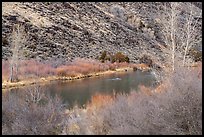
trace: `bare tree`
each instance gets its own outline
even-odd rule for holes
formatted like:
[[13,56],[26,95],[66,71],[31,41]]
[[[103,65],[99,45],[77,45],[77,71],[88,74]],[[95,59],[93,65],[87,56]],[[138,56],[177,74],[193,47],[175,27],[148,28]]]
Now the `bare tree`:
[[[27,37],[23,26],[18,24],[13,27],[13,31],[10,38],[11,40],[11,46],[12,56],[10,62],[10,74],[9,81],[12,82],[17,79],[18,79],[18,75],[19,61],[22,52],[22,48],[25,44]],[[15,75],[14,73],[15,70]]]
[[[202,11],[197,11],[195,7],[190,3],[176,3],[171,2],[173,3],[165,3],[162,8],[163,8],[163,11],[161,15],[159,15],[161,18],[160,22],[162,26],[161,32],[164,38],[165,39],[163,39],[168,48],[165,50],[169,50],[165,53],[170,53],[171,57],[172,66],[173,72],[175,68],[175,61],[176,55],[178,58],[182,58],[183,62],[182,64],[185,65],[188,52],[191,48],[200,42],[202,38],[201,31],[201,25],[199,21],[201,17],[202,13]],[[190,7],[188,9],[184,8],[186,7]]]
[[26,102],[32,104],[32,103],[36,103],[36,104],[40,102],[45,96],[44,92],[42,92],[42,90],[39,84],[37,83],[35,83],[33,87],[27,89],[27,91],[25,95],[26,95]]
[[163,6],[163,11],[161,15],[161,21],[162,27],[161,31],[163,35],[164,38],[163,39],[165,43],[165,45],[168,45],[169,47],[168,52],[165,52],[169,54],[170,54],[172,63],[172,70],[174,70],[175,58],[176,41],[176,29],[178,24],[177,20],[179,13],[178,9],[177,11],[178,3],[170,3],[170,7],[167,6],[168,3],[165,3]]
[[186,19],[183,29],[185,31],[180,31],[184,34],[179,38],[181,38],[183,43],[182,43],[181,47],[184,49],[183,60],[183,66],[184,66],[186,62],[186,58],[187,54],[191,48],[197,44],[202,40],[202,36],[200,32],[198,30],[200,29],[201,31],[201,27],[199,21],[199,20],[202,16],[202,11],[200,12],[198,16],[194,16],[195,12],[192,4],[190,4],[189,9],[189,15],[186,16],[185,21]]

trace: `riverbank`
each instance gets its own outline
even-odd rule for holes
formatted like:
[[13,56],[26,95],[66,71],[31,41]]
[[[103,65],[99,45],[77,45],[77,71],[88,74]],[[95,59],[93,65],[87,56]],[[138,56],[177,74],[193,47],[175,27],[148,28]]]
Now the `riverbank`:
[[[103,94],[92,94],[90,100],[82,107],[76,104],[73,108],[67,109],[61,97],[65,97],[65,94],[60,93],[59,98],[50,94],[39,96],[42,97],[38,101],[48,102],[46,103],[36,103],[36,98],[33,98],[33,94],[26,90],[28,94],[25,92],[18,92],[18,94],[3,94],[2,103],[2,130],[3,134],[17,134],[17,130],[19,134],[51,134],[68,135],[72,134],[76,135],[91,134],[132,134],[133,130],[139,132],[134,132],[134,134],[152,134],[155,130],[154,134],[201,134],[202,128],[201,124],[195,126],[188,123],[203,123],[202,122],[202,79],[198,79],[197,76],[196,70],[193,71],[184,67],[179,69],[175,69],[176,72],[166,79],[162,85],[156,89],[149,87],[138,88],[138,90],[131,90],[131,92],[127,94],[122,94],[118,93],[113,95]],[[75,94],[80,94],[80,100],[89,92],[81,92]],[[163,131],[157,129],[160,128],[166,127],[166,125],[171,125]],[[134,126],[139,123],[148,123],[141,126]],[[118,124],[122,124],[121,129],[118,129]],[[188,129],[185,128],[179,125],[187,125]],[[128,127],[134,130],[125,129],[122,127]],[[22,127],[27,127],[28,130],[22,129]],[[94,88],[88,88],[93,90],[98,91]],[[69,98],[72,94],[68,93]],[[118,71],[124,73],[127,71]],[[84,89],[83,85],[80,89]],[[178,121],[178,117],[182,119]],[[191,128],[191,132],[187,131]],[[174,131],[175,128],[179,130]],[[32,129],[36,126],[35,130]],[[184,108],[186,111],[183,112]]]
[[69,81],[78,80],[91,77],[97,77],[102,75],[106,75],[116,73],[120,73],[129,72],[133,71],[133,68],[129,67],[124,67],[126,68],[119,68],[114,70],[110,70],[101,72],[94,73],[90,73],[86,75],[81,74],[77,76],[73,77],[57,76],[41,77],[42,78],[32,79],[23,80],[16,82],[8,82],[4,81],[2,84],[2,89],[8,89],[17,88],[30,85],[37,84],[44,84],[48,83],[52,81],[63,80]]

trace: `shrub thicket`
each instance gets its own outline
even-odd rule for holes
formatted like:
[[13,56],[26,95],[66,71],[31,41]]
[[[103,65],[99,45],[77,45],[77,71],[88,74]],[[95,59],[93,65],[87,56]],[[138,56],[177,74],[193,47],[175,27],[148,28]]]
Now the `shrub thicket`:
[[20,93],[16,94],[12,93],[6,93],[3,95],[2,102],[2,134],[11,135],[34,135],[59,134],[61,133],[63,129],[64,111],[64,106],[62,103],[61,99],[58,97],[53,98],[50,96],[44,96],[43,91],[40,90],[39,87],[36,87],[31,90],[32,89],[26,89],[28,90],[24,93]]
[[140,63],[143,63],[149,65],[147,66],[152,66],[153,65],[153,61],[152,60],[149,56],[145,55],[143,55],[140,59]]
[[161,89],[157,87],[159,93],[152,93],[156,91],[146,88],[141,88],[139,93],[133,92],[129,96],[122,95],[118,95],[113,103],[109,105],[104,109],[98,112],[98,117],[101,117],[103,124],[104,134],[148,134],[152,135],[161,134],[198,134],[202,135],[202,80],[197,77],[197,71],[187,70],[187,68],[178,68],[174,74],[166,81],[166,86]]
[[[202,134],[202,78],[198,78],[198,69],[193,69],[191,70],[184,67],[181,68],[176,68],[174,73],[164,81],[163,85],[155,89],[147,88],[143,86],[140,86],[139,92],[132,91],[129,95],[123,94],[111,96],[106,96],[100,95],[93,97],[91,102],[87,104],[86,110],[78,108],[77,107],[69,111],[64,115],[65,110],[59,98],[54,99],[47,96],[41,96],[37,87],[34,91],[28,90],[27,94],[22,94],[18,96],[13,94],[4,94],[8,96],[3,96],[2,107],[2,130],[3,134],[145,134],[149,135],[172,134],[178,134],[182,135],[191,134],[191,135]],[[44,103],[39,103],[39,99],[44,100]]]
[[103,64],[105,61],[106,55],[107,57],[107,52],[105,51],[103,51],[99,59],[99,61],[100,59]]
[[99,59],[100,59],[103,64],[105,61],[111,61],[111,63],[117,62],[122,63],[120,62],[125,62],[129,63],[130,61],[128,56],[126,56],[121,52],[117,52],[117,53],[113,55],[109,53],[109,54],[105,51],[103,52],[102,53]]
[[202,61],[202,51],[194,50],[196,49],[192,49],[189,51],[189,55],[193,58],[195,62]]
[[[119,67],[127,67],[128,65],[127,63],[123,62],[114,64],[114,62],[111,64],[110,62],[106,62],[102,63],[100,61],[92,59],[89,59],[77,58],[72,61],[74,62],[66,63],[65,61],[64,65],[60,63],[60,66],[58,63],[52,64],[53,62],[48,62],[50,61],[45,62],[41,62],[34,60],[21,60],[21,62],[19,62],[19,68],[18,72],[19,76],[19,80],[31,78],[41,77],[54,76],[52,75],[63,76],[77,76],[81,74],[87,75],[86,74],[92,73],[109,70],[109,69],[114,70]],[[9,69],[9,62],[4,60],[2,62],[2,77],[3,81],[7,81],[9,77],[10,70]],[[109,56],[104,56],[105,60],[110,60]]]

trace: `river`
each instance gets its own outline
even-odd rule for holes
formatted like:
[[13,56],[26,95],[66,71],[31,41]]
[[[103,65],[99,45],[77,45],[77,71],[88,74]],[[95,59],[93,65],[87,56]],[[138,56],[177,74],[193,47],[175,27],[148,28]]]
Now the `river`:
[[[135,72],[115,73],[116,74],[104,75],[99,77],[87,78],[79,80],[71,81],[57,81],[44,85],[41,86],[42,91],[53,96],[57,95],[61,97],[63,100],[63,102],[67,104],[69,108],[72,107],[77,104],[78,106],[82,106],[92,99],[90,98],[94,95],[98,94],[107,95],[111,95],[115,92],[116,93],[128,93],[134,90],[136,93],[139,85],[144,85],[148,87],[152,87],[155,80],[155,78],[150,72],[146,72],[136,71]],[[24,91],[28,88],[19,88],[15,89],[11,89],[12,94],[17,94],[20,92],[26,92]],[[32,86],[28,87],[32,89]]]

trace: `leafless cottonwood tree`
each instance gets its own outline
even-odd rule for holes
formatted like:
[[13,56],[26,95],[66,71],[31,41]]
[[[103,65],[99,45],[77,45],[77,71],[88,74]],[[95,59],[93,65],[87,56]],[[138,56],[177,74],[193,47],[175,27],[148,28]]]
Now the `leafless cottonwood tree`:
[[[21,25],[18,24],[14,26],[13,29],[12,33],[10,37],[11,41],[11,47],[12,55],[10,61],[10,74],[9,81],[12,82],[17,79],[18,79],[18,75],[19,61],[20,57],[21,59],[22,52],[22,48],[25,44],[27,39],[26,33],[24,27]],[[15,70],[15,75],[14,73]]]
[[[186,23],[184,25],[184,30],[186,31],[181,31],[181,35],[180,38],[183,39],[183,42],[181,46],[184,50],[183,57],[183,66],[184,66],[186,62],[186,58],[189,51],[192,47],[201,42],[202,38],[201,29],[201,23],[199,23],[199,19],[203,18],[202,17],[202,11],[200,11],[200,13],[196,16],[194,9],[192,4],[190,4],[189,10],[189,14],[186,18]],[[200,28],[200,33],[199,31]]]
[[181,57],[183,61],[182,65],[184,66],[187,60],[187,55],[190,49],[197,44],[202,40],[201,28],[201,24],[199,20],[200,19],[202,18],[202,10],[198,11],[191,3],[184,3],[173,2],[169,3],[164,3],[163,8],[162,6],[163,11],[160,16],[160,22],[162,26],[161,32],[164,38],[164,41],[168,48],[167,54],[168,53],[171,57],[171,63],[172,69],[174,72],[175,66],[175,59],[177,55],[180,59]]

